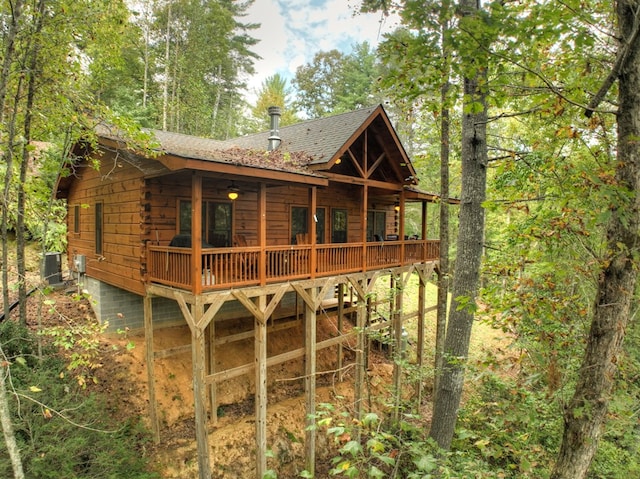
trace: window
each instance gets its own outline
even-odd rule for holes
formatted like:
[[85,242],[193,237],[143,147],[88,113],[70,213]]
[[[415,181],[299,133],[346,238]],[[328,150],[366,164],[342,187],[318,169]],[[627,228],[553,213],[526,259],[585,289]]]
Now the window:
[[332,243],[347,243],[347,219],[348,217],[346,209],[332,209],[332,219],[331,223],[332,239]]
[[[296,236],[299,234],[309,233],[308,218],[308,207],[291,206],[291,243],[296,245]],[[325,236],[325,208],[317,208],[316,213],[316,244],[323,244]]]
[[103,203],[96,203],[95,208],[95,253],[99,255],[103,255]]
[[298,234],[308,233],[308,207],[291,206],[291,244],[295,244],[297,243],[296,239]]
[[378,241],[384,239],[386,235],[386,212],[380,211],[369,210],[367,213],[367,241]]
[[[232,204],[228,202],[203,202],[202,213],[202,234],[204,246],[223,247],[227,247],[232,245]],[[179,205],[179,234],[191,235],[191,200],[180,200]]]
[[73,233],[78,234],[80,233],[80,206],[75,204],[74,208],[73,227]]
[[317,208],[316,213],[316,244],[325,244],[325,208]]
[[228,247],[232,245],[232,207],[231,203],[220,203],[206,202],[206,216],[207,220],[206,225],[206,238],[207,242],[215,247]]

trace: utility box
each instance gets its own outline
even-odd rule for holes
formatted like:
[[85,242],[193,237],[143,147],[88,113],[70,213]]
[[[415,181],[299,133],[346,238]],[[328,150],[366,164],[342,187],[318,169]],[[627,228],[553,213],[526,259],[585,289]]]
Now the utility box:
[[45,253],[44,264],[44,273],[45,279],[49,285],[58,285],[62,283],[61,262],[61,252],[49,252]]
[[74,258],[74,268],[77,273],[81,274],[85,274],[86,272],[86,256],[84,255],[75,255]]

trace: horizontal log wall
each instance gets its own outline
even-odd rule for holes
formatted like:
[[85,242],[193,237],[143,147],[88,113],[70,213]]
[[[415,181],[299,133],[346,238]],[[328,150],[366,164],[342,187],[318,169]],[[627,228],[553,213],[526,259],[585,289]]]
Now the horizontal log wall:
[[[100,168],[96,170],[83,161],[74,171],[80,180],[73,182],[68,195],[69,214],[68,221],[69,267],[73,270],[73,256],[78,255],[86,255],[86,273],[92,277],[140,294],[145,293],[140,272],[140,261],[143,249],[143,212],[140,207],[140,197],[144,187],[144,182],[140,171],[109,152],[105,152],[100,158]],[[103,219],[103,250],[101,254],[96,253],[95,241],[96,235],[96,203],[102,203]],[[79,209],[79,233],[74,232],[76,205]]]

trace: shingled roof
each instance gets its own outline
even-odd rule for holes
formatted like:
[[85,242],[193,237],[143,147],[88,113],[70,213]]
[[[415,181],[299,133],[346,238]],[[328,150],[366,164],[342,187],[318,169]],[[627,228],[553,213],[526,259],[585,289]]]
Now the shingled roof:
[[275,170],[308,175],[316,175],[307,167],[314,160],[306,153],[294,150],[285,154],[285,150],[266,151],[266,142],[260,147],[253,147],[236,144],[232,141],[222,141],[157,130],[153,132],[156,139],[160,144],[160,150],[167,154],[188,158],[205,160],[236,165]]
[[[305,121],[292,125],[279,128],[281,143],[279,148],[289,152],[303,152],[311,158],[310,164],[318,164],[330,161],[371,116],[378,109],[378,105],[328,117]],[[232,139],[226,142],[239,147],[255,149],[266,148],[270,132],[269,131]]]
[[[388,145],[395,144],[396,148],[386,149],[392,161],[409,170],[406,176],[412,175],[413,171],[406,153],[381,105],[377,105],[328,117],[305,121],[292,125],[279,128],[280,144],[275,151],[267,151],[271,132],[267,131],[223,141],[158,130],[149,130],[156,142],[155,149],[161,155],[159,163],[166,164],[162,156],[181,158],[187,160],[203,160],[207,162],[278,171],[308,176],[322,176],[321,171],[324,165],[340,157],[367,128],[374,128],[379,138],[378,143]],[[98,136],[106,140],[115,141],[123,150],[126,143],[119,132],[102,124],[97,129]],[[173,170],[180,167],[175,164],[168,169]]]

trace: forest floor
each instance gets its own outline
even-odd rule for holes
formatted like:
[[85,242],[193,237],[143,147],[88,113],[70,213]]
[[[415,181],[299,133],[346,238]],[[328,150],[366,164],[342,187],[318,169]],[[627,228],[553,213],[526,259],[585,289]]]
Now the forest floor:
[[[155,360],[156,392],[161,424],[160,444],[149,443],[146,452],[152,465],[164,478],[183,479],[198,477],[198,467],[193,410],[193,398],[190,350],[166,359]],[[250,374],[223,382],[217,388],[218,402],[217,423],[208,425],[212,478],[254,477],[255,471],[254,376]],[[148,395],[144,335],[142,331],[125,331],[118,334],[103,334],[99,341],[99,368],[94,370],[96,382],[89,385],[88,390],[99,395],[122,423],[132,418],[141,418],[148,424]],[[297,360],[271,367],[268,371],[267,443],[273,454],[267,465],[276,471],[279,478],[297,478],[304,467],[305,403],[303,392],[303,361]],[[88,299],[74,299],[74,285],[70,284],[65,288],[56,289],[44,297],[39,292],[29,297],[28,322],[32,328],[71,324],[96,322]],[[353,402],[353,344],[345,346],[345,367],[340,381],[336,367],[336,348],[329,348],[318,352],[317,369],[323,372],[317,376],[317,404],[330,403],[343,410],[349,411]],[[370,407],[383,413],[389,398],[394,364],[383,351],[372,348],[367,369],[367,395]],[[216,351],[217,368],[224,369],[254,362],[253,340],[249,339],[226,345]],[[475,329],[472,349],[477,357],[505,350],[504,335],[480,323]],[[292,344],[302,344],[303,332],[300,325],[269,334],[268,351],[269,356],[290,350]],[[190,344],[190,333],[187,325],[155,331],[154,348],[158,350]],[[317,477],[329,477],[330,458],[335,454],[335,446],[329,437],[319,431],[317,438]],[[335,316],[325,315],[319,318],[317,328],[318,341],[330,337],[336,328]],[[222,336],[248,326],[230,322],[216,325],[216,333]],[[427,321],[427,361],[431,361],[435,320]],[[422,414],[426,422],[430,416],[430,379],[426,380]],[[412,336],[415,327],[408,324],[407,328]]]

